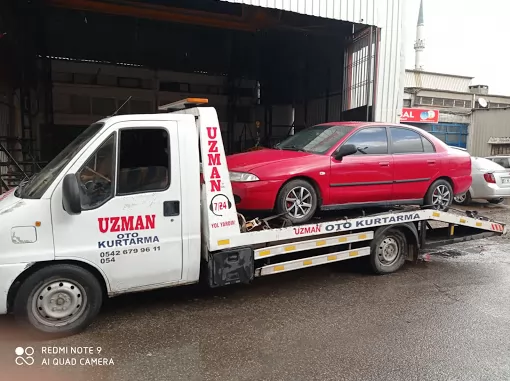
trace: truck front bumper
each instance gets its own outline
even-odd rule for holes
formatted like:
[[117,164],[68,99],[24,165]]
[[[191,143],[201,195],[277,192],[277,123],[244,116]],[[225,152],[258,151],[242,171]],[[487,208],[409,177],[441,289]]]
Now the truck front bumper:
[[8,304],[7,299],[10,288],[16,279],[25,269],[29,267],[29,264],[25,263],[21,264],[0,265],[0,315],[7,313]]

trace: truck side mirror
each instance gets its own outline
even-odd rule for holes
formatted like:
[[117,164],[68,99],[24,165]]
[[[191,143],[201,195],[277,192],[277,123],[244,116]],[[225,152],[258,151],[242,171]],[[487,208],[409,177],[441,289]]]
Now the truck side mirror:
[[62,190],[64,211],[71,215],[77,214],[81,214],[81,200],[79,184],[75,174],[67,174],[63,180],[63,186]]
[[356,146],[352,144],[343,144],[339,149],[333,157],[337,160],[342,160],[343,157],[354,154],[358,151]]

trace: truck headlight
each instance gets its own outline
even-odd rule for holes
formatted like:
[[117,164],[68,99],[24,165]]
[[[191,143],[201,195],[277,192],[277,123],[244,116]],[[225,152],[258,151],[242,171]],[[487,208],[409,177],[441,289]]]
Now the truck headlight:
[[254,175],[249,173],[235,172],[229,172],[231,182],[250,182],[259,181],[258,177]]

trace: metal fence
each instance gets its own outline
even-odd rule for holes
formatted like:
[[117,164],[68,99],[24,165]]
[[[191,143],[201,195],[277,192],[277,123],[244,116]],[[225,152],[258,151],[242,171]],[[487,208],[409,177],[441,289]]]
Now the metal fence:
[[[376,78],[377,47],[378,35],[377,28],[373,27],[368,27],[354,35],[352,42],[346,51],[345,56],[344,79],[345,77],[343,111],[354,109],[365,106],[372,106],[374,99],[374,86]],[[369,114],[367,107],[367,120],[372,120],[373,116]]]

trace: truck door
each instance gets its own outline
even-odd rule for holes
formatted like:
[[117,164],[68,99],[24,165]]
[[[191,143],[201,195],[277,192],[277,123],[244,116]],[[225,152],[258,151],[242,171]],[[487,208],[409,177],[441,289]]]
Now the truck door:
[[70,215],[62,207],[62,185],[58,186],[52,196],[51,204],[54,234],[55,254],[58,259],[76,259],[85,261],[101,269],[107,277],[112,292],[143,288],[175,282],[182,279],[183,245],[180,210],[181,192],[177,122],[167,121],[147,122],[132,121],[117,123],[95,142],[91,148],[78,160],[68,173],[76,174],[81,190],[82,213],[78,215]]

